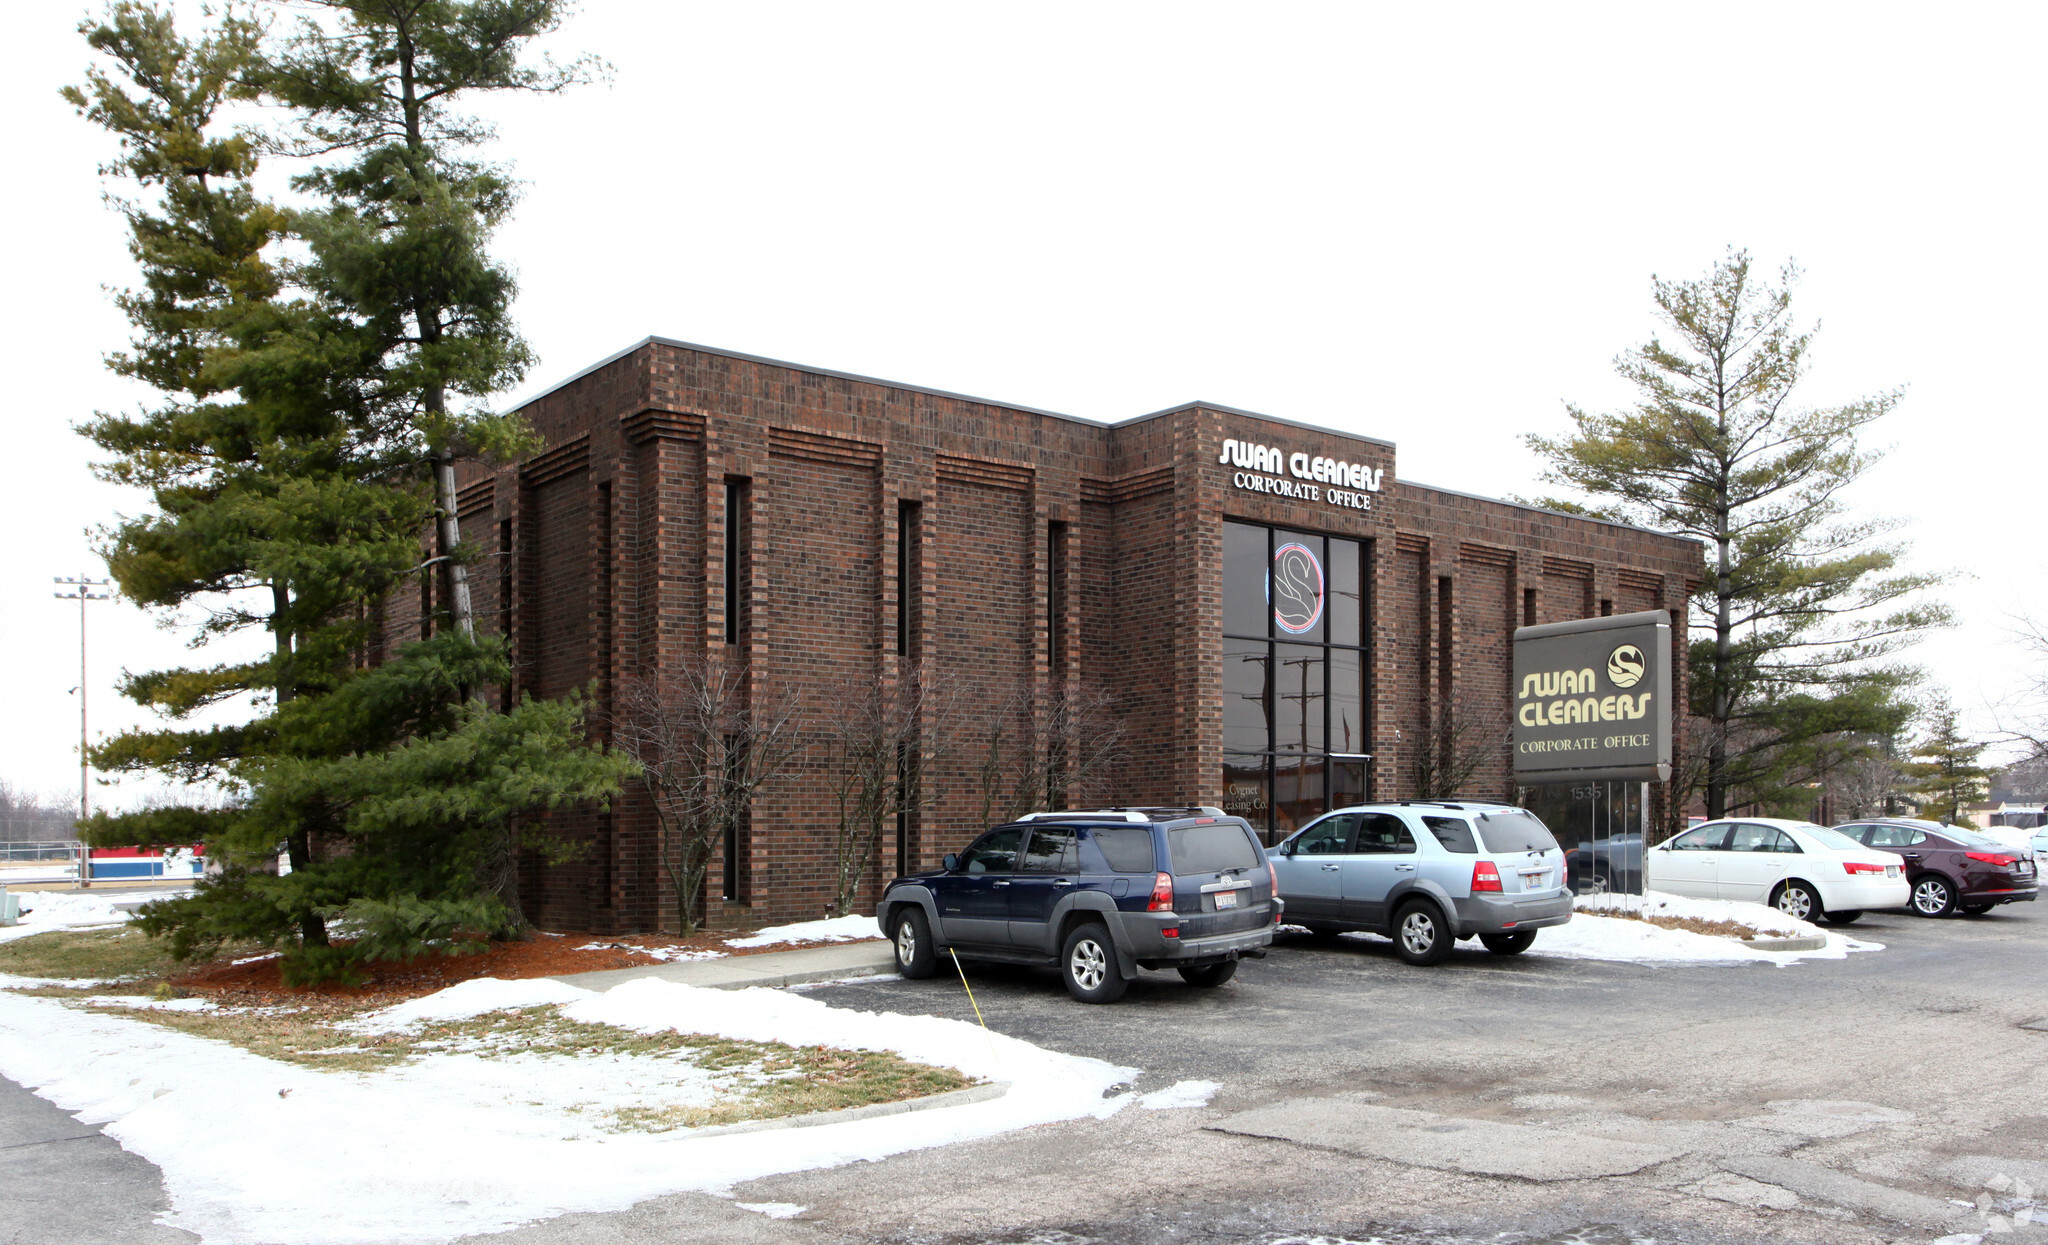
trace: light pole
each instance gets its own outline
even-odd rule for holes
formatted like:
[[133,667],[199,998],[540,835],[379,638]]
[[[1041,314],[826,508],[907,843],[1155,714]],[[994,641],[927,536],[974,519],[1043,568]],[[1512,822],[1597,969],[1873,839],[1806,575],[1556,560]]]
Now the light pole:
[[[59,599],[78,600],[80,610],[80,681],[76,690],[80,700],[81,762],[79,821],[83,822],[89,811],[89,756],[88,752],[86,606],[88,602],[107,599],[111,594],[92,590],[109,586],[111,581],[103,579],[96,580],[83,575],[75,578],[53,577],[53,582],[76,590],[71,592],[56,592],[52,595]],[[81,852],[77,881],[80,888],[89,887],[91,882],[91,857],[89,847]]]

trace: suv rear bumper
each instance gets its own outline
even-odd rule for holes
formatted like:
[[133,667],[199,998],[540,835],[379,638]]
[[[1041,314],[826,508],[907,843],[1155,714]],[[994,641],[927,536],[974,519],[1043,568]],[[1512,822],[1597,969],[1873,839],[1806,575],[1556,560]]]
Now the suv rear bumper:
[[1269,921],[1255,928],[1201,938],[1164,937],[1162,930],[1177,927],[1173,913],[1118,912],[1118,932],[1120,944],[1141,967],[1154,967],[1226,960],[1271,946],[1276,922]]
[[1516,896],[1484,894],[1454,900],[1458,937],[1531,929],[1566,924],[1572,912],[1572,894],[1567,890],[1546,898],[1525,900]]

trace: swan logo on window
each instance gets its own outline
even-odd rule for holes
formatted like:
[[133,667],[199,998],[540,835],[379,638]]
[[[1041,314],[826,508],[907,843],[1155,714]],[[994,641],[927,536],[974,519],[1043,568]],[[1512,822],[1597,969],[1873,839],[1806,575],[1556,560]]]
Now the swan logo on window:
[[1300,635],[1311,631],[1322,618],[1326,595],[1326,583],[1323,568],[1314,553],[1303,544],[1292,542],[1279,546],[1274,552],[1270,580],[1269,597],[1277,626],[1287,634]]

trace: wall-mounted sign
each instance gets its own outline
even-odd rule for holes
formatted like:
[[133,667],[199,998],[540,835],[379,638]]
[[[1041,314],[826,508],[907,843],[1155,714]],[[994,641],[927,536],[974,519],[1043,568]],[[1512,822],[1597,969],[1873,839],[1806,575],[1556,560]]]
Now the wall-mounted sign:
[[1519,628],[1514,635],[1512,702],[1515,782],[1525,785],[1604,779],[1669,780],[1671,763],[1671,636],[1668,616],[1659,610]]
[[1290,541],[1275,549],[1269,584],[1269,593],[1276,626],[1285,633],[1299,635],[1311,632],[1322,618],[1326,597],[1327,585],[1322,565],[1313,552],[1302,544]]
[[1225,441],[1217,463],[1242,468],[1231,476],[1234,488],[1364,511],[1372,509],[1372,494],[1380,491],[1385,469],[1301,452],[1288,453],[1277,448],[1229,438]]

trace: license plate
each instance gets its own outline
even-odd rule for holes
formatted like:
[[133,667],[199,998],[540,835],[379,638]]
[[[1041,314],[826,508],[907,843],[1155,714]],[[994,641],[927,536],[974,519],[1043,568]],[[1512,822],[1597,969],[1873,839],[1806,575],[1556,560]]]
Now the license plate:
[[1897,866],[1886,866],[1884,875],[1888,878],[1897,878],[1900,874],[1900,868]]
[[1543,889],[1547,875],[1547,871],[1539,871],[1522,874],[1526,890],[1534,890]]
[[1215,892],[1215,908],[1220,909],[1237,907],[1238,902],[1238,892],[1233,890]]
[[2031,876],[2034,872],[2034,865],[2030,862],[2021,862],[2018,867],[2017,872],[2023,876]]

